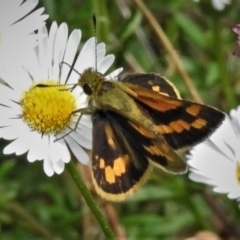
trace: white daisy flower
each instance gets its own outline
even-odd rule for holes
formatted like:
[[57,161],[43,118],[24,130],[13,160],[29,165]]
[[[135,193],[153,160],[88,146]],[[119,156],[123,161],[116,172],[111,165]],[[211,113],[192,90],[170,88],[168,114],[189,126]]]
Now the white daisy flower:
[[32,10],[38,5],[38,0],[26,0],[24,3],[23,0],[0,0],[0,64],[4,64],[7,60],[11,60],[15,57],[26,53],[30,46],[34,47],[37,43],[36,40],[36,36],[33,32],[43,26],[46,23],[44,22],[48,17],[48,15],[42,15],[44,8],[40,8],[34,11]]
[[[212,4],[213,6],[216,10],[221,11],[225,8],[225,6],[231,3],[231,0],[212,0]],[[195,2],[199,2],[201,0],[194,0]]]
[[189,176],[191,180],[213,186],[213,191],[220,193],[225,193],[231,199],[236,199],[240,202],[240,107],[238,107],[237,110],[232,110],[230,113],[230,117],[226,117],[226,118],[222,125],[209,139],[193,148],[190,152],[190,155],[187,156],[190,167],[191,172]]
[[231,0],[212,0],[212,4],[213,6],[216,10],[221,11],[225,8],[225,6],[231,3]]
[[[114,55],[106,55],[105,44],[101,43],[96,46],[94,38],[89,39],[83,46],[82,50],[79,54],[73,67],[74,71],[69,66],[73,64],[74,60],[81,37],[81,30],[74,30],[68,38],[68,26],[64,23],[58,27],[56,23],[53,23],[48,34],[47,29],[43,26],[38,32],[38,45],[35,52],[30,49],[24,61],[24,65],[17,65],[0,68],[0,76],[10,87],[0,84],[0,137],[12,142],[3,149],[4,154],[14,154],[19,155],[27,152],[27,158],[29,162],[33,162],[37,160],[44,160],[44,170],[47,175],[51,176],[55,173],[59,174],[63,172],[65,164],[70,161],[70,153],[68,147],[81,163],[86,164],[89,162],[89,157],[82,147],[90,150],[92,139],[92,124],[90,115],[83,115],[77,127],[76,131],[72,131],[80,114],[70,114],[76,110],[84,107],[88,104],[87,97],[83,92],[82,88],[72,85],[78,83],[79,75],[77,72],[81,73],[87,68],[95,68],[95,56],[97,53],[97,71],[104,74],[112,64],[114,60]],[[105,78],[114,78],[120,73],[121,69],[118,69]],[[45,39],[41,35],[48,35]],[[65,134],[70,131],[69,135]]]

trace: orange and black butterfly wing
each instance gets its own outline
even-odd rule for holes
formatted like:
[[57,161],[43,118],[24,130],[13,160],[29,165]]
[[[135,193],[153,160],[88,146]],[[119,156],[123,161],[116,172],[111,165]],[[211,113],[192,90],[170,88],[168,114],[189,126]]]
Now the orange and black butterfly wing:
[[[215,108],[205,105],[183,100],[177,98],[170,92],[168,97],[167,95],[151,90],[150,87],[146,87],[145,78],[144,74],[138,76],[138,83],[131,80],[135,78],[134,74],[128,76],[128,82],[124,84],[136,94],[131,97],[134,97],[137,103],[153,121],[154,127],[159,136],[163,136],[166,142],[175,150],[185,149],[194,145],[202,141],[215,131],[215,129],[221,124],[225,117],[225,114]],[[162,85],[162,80],[159,79],[160,90]],[[155,79],[155,85],[157,85],[157,81]],[[156,74],[152,74],[154,79],[155,75]]]
[[[223,120],[225,116],[222,112],[208,106],[189,102],[185,101],[181,101],[181,105],[175,108],[169,109],[163,111],[156,111],[154,108],[150,107],[144,103],[146,98],[141,103],[141,104],[153,120],[156,129],[164,138],[167,143],[175,150],[186,149],[193,146],[202,141],[213,133]],[[176,107],[178,105],[175,100],[165,99],[164,104],[166,103],[166,100],[172,104],[173,102]]]
[[93,183],[99,195],[108,200],[117,201],[123,200],[134,192],[145,182],[152,165],[150,162],[157,166],[169,171],[176,173],[182,173],[186,171],[186,164],[166,143],[160,139],[153,133],[139,124],[131,121],[120,114],[112,111],[97,110],[93,116],[93,136],[92,159],[92,163]]
[[130,74],[121,79],[121,82],[126,82],[135,85],[143,87],[163,95],[181,99],[180,94],[176,87],[169,80],[162,76],[158,74],[152,73],[147,74],[143,74],[133,73],[135,74]]

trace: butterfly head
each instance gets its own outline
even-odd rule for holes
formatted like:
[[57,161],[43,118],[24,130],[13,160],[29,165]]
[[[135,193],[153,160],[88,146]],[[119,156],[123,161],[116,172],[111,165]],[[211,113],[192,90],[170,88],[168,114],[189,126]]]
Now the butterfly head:
[[79,87],[80,85],[83,89],[84,93],[90,96],[98,91],[99,87],[104,80],[105,80],[104,76],[100,73],[95,71],[91,68],[88,68],[82,73],[78,81]]

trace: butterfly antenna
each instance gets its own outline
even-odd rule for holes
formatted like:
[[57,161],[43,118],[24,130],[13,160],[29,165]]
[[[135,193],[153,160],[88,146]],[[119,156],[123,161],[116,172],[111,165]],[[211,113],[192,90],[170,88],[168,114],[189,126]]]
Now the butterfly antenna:
[[97,27],[97,23],[96,25],[97,22],[96,20],[96,16],[94,13],[93,16],[93,23],[94,29],[95,43],[95,70],[97,73],[97,29],[96,31]]

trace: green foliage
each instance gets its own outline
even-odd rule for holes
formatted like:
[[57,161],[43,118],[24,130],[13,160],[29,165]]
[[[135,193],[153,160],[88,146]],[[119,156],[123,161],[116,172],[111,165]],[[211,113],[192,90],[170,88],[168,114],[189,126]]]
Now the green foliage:
[[[240,73],[239,69],[240,59],[232,56],[232,52],[237,48],[236,41],[237,37],[231,29],[239,22],[240,4],[236,1],[220,12],[213,9],[210,1],[201,0],[198,4],[191,0],[179,1],[155,1],[145,0],[146,4],[166,33],[179,55],[198,92],[205,103],[215,106],[227,112],[233,107],[239,105],[240,86],[239,81]],[[28,163],[25,155],[18,157],[0,155],[0,221],[1,229],[0,240],[27,239],[44,240],[42,239],[71,240],[84,239],[89,240],[104,239],[101,230],[67,174],[49,178],[43,173],[42,162]],[[175,176],[158,171],[152,174],[151,178],[137,194],[127,201],[113,205],[126,236],[127,240],[178,240],[187,238],[202,230],[210,230],[217,233],[225,239],[238,239],[229,229],[237,226],[240,220],[239,208],[236,202],[223,195],[215,194],[209,189],[199,184],[190,181],[187,176]],[[108,52],[115,54],[116,58],[113,68],[124,66],[124,72],[133,72],[141,70],[147,72],[158,72],[172,80],[179,89],[184,98],[191,99],[190,94],[164,46],[157,38],[152,28],[132,1],[82,0],[41,0],[39,6],[45,6],[46,12],[51,16],[46,25],[50,26],[52,21],[66,22],[71,30],[79,27],[82,31],[82,43],[94,34],[92,19],[93,12],[97,17],[97,32],[98,40],[106,42]],[[92,192],[101,208],[105,211],[105,202]],[[226,217],[230,225],[226,225],[221,217]],[[2,140],[1,149],[7,144]]]

